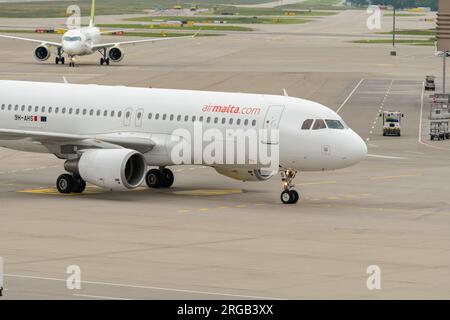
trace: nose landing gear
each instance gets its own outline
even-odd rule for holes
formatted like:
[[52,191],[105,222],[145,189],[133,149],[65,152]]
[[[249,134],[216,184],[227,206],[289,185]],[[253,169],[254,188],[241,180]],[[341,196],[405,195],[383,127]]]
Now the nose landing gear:
[[284,184],[284,190],[281,194],[281,201],[285,204],[296,204],[299,200],[300,196],[296,190],[294,190],[295,184],[294,186],[293,181],[297,173],[296,171],[290,170],[289,169],[281,172],[282,180]]
[[70,60],[69,67],[75,67],[75,57],[74,56],[70,56]]
[[57,64],[61,63],[63,66],[65,63],[65,59],[62,55],[63,53],[61,48],[58,48],[57,58],[56,56],[55,60],[55,64]]

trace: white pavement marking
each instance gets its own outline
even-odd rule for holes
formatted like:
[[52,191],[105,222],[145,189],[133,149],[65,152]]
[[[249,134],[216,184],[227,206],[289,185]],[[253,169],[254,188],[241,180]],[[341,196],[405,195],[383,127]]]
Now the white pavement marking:
[[393,156],[378,155],[372,154],[368,154],[368,158],[369,157],[375,158],[388,159],[405,160],[408,159],[408,158]]
[[[143,289],[164,291],[205,295],[219,296],[239,298],[249,299],[268,300],[284,300],[280,298],[246,295],[244,295],[225,293],[215,292],[201,291],[182,289],[169,288],[148,286],[134,285],[123,284],[103,282],[87,281],[81,281],[81,284],[89,284],[98,285],[119,287],[137,289]],[[5,277],[19,278],[26,279],[42,280],[53,281],[66,282],[66,279],[62,279],[46,277],[40,277],[23,275],[9,274],[4,274]]]
[[350,99],[356,91],[360,86],[365,79],[361,79],[354,89],[353,90],[341,105],[337,110],[336,113],[339,113],[341,110]]

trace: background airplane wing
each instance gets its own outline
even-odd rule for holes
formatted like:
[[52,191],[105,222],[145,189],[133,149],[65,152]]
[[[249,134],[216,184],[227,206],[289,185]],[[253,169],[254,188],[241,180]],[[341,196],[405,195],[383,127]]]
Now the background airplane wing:
[[32,42],[41,44],[45,44],[50,46],[59,47],[59,48],[63,46],[61,45],[63,44],[49,41],[33,39],[19,37],[4,35],[0,35],[0,38],[4,38],[16,40]]
[[92,48],[96,50],[101,49],[108,48],[116,46],[129,45],[133,45],[141,43],[152,42],[163,41],[172,40],[176,40],[196,37],[198,33],[195,34],[191,36],[176,37],[162,38],[155,38],[138,40],[130,41],[119,42],[109,43],[94,45]]

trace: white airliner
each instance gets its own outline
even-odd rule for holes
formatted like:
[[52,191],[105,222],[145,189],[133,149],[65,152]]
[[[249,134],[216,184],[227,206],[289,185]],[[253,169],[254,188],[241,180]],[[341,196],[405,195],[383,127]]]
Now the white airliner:
[[89,55],[99,52],[102,56],[100,60],[101,65],[109,65],[110,61],[115,62],[119,62],[123,60],[124,56],[124,52],[121,46],[128,45],[132,45],[141,43],[192,38],[197,35],[183,37],[161,38],[157,38],[129,41],[106,43],[100,43],[101,35],[109,33],[116,32],[116,30],[112,31],[101,31],[95,25],[95,0],[92,0],[91,18],[89,26],[68,30],[62,37],[61,43],[6,35],[0,35],[0,38],[4,38],[31,42],[40,44],[34,49],[34,57],[39,61],[47,61],[51,56],[50,46],[57,49],[57,55],[55,59],[55,64],[65,64],[65,59],[64,54],[66,54],[70,60],[69,65],[75,67],[75,57]]
[[[279,172],[284,183],[281,199],[283,203],[296,203],[300,197],[294,189],[293,180],[298,171],[322,171],[339,169],[354,165],[366,157],[367,147],[364,141],[346,125],[340,116],[329,108],[314,102],[286,96],[125,87],[121,86],[109,86],[10,81],[0,81],[0,147],[29,152],[50,153],[66,161],[64,168],[69,173],[59,176],[56,185],[61,193],[80,193],[84,191],[87,182],[107,190],[124,190],[137,188],[145,181],[150,188],[170,188],[174,181],[173,173],[166,167],[174,165],[172,152],[175,145],[174,132],[181,128],[192,132],[200,122],[205,129],[215,129],[225,137],[228,129],[279,129],[279,135],[261,143],[279,145],[279,171],[267,172],[261,164],[208,164],[221,174],[242,181],[266,181]],[[147,165],[160,168],[147,170]]]

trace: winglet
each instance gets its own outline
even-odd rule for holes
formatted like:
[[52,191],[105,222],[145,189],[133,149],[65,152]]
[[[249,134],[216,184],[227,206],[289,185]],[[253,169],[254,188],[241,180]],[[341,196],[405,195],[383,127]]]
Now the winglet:
[[285,88],[283,88],[283,94],[285,97],[289,97],[289,96]]

